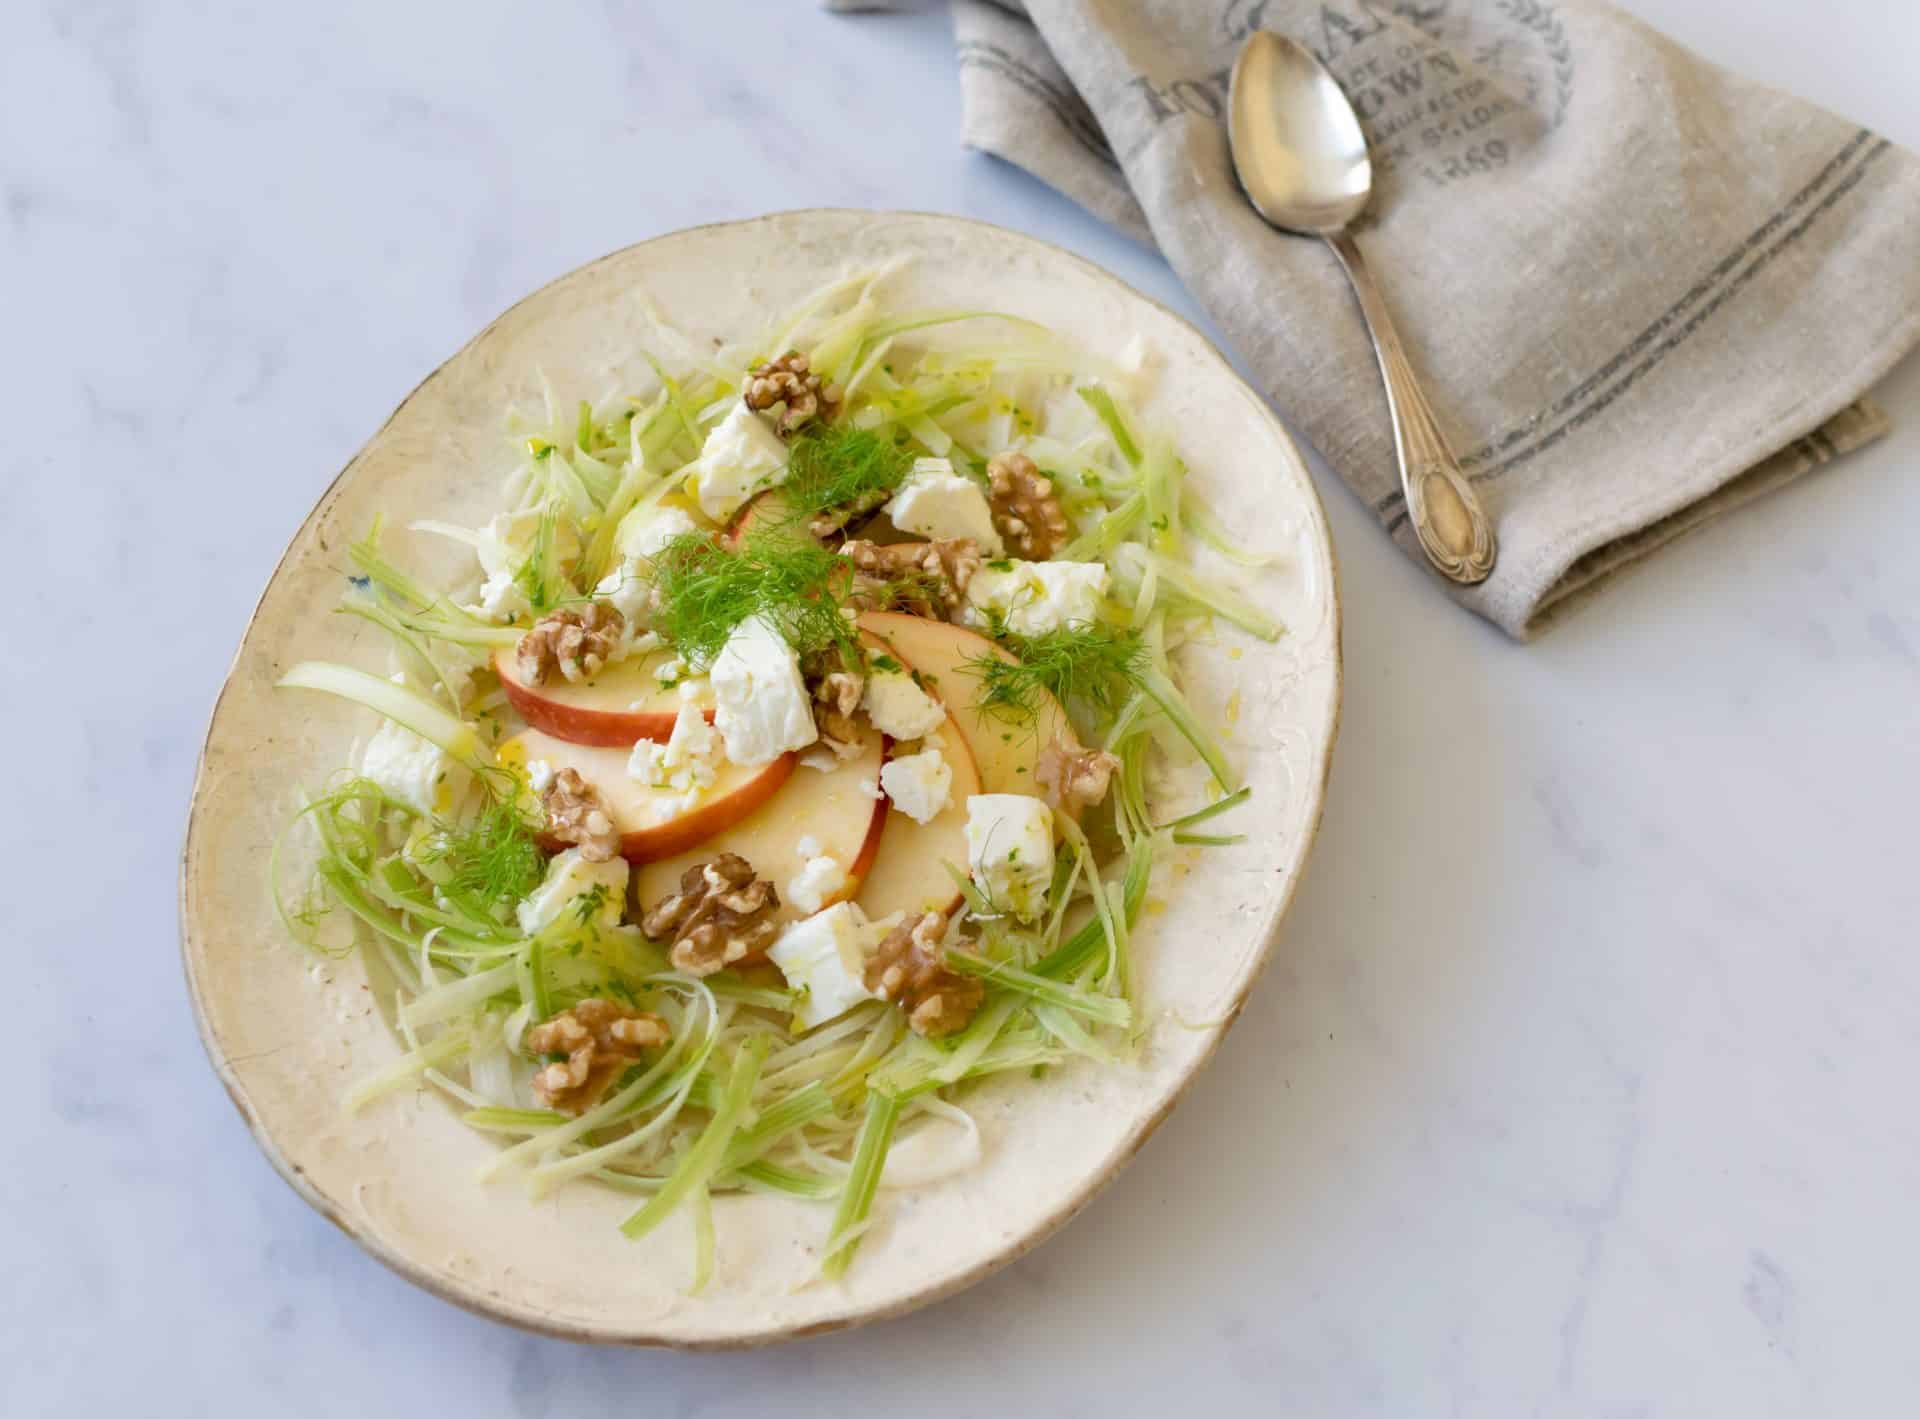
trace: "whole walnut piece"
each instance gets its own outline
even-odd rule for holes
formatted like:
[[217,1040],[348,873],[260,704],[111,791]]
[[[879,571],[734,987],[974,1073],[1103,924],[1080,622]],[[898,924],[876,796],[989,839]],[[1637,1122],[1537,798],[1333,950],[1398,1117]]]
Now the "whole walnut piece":
[[1050,806],[1076,815],[1082,808],[1099,804],[1108,793],[1113,774],[1121,767],[1121,760],[1111,752],[1073,748],[1056,736],[1041,752],[1035,764],[1034,779]]
[[722,853],[711,861],[692,865],[683,874],[677,892],[664,898],[644,914],[641,928],[652,941],[671,941],[670,959],[676,968],[698,978],[747,961],[765,951],[777,936],[779,899],[772,882],[757,878],[753,867],[738,854]]
[[839,668],[827,668],[839,664],[838,660],[823,657],[818,665],[802,665],[803,680],[810,687],[815,706],[815,722],[821,739],[840,759],[851,758],[859,751],[863,737],[856,713],[860,706],[865,688],[865,677]]
[[1048,559],[1069,537],[1070,525],[1051,481],[1044,476],[1031,458],[1019,452],[1005,451],[992,457],[987,464],[992,521],[1014,555],[1036,561]]
[[790,351],[778,358],[754,367],[748,374],[743,390],[743,398],[748,408],[760,413],[780,404],[785,406],[776,423],[776,432],[783,438],[789,438],[811,420],[830,421],[837,413],[843,396],[838,385],[822,382],[821,377],[810,369],[808,357],[796,351]]
[[555,771],[542,796],[550,834],[561,841],[577,845],[583,859],[594,862],[610,861],[618,852],[620,836],[596,787],[582,778],[577,771],[569,767]]
[[521,639],[516,649],[516,667],[521,680],[531,684],[543,684],[555,668],[571,683],[590,678],[616,656],[625,625],[624,618],[618,609],[596,600],[582,606],[565,608],[541,617]]
[[887,1000],[899,1003],[907,1014],[910,1028],[924,1037],[937,1038],[963,1029],[980,1006],[985,991],[981,980],[955,973],[947,966],[942,942],[947,920],[941,912],[928,912],[917,920],[902,923],[882,939],[864,970],[865,988]]
[[849,602],[858,609],[898,609],[937,619],[954,616],[966,605],[965,588],[984,563],[976,543],[970,538],[884,544],[852,539],[843,545],[840,553],[853,563],[856,575]]
[[535,1095],[548,1106],[575,1116],[593,1105],[626,1069],[639,1059],[641,1050],[665,1045],[671,1034],[663,1018],[598,997],[587,999],[526,1032],[523,1046],[533,1054],[565,1054],[565,1060],[546,1064],[533,1077]]

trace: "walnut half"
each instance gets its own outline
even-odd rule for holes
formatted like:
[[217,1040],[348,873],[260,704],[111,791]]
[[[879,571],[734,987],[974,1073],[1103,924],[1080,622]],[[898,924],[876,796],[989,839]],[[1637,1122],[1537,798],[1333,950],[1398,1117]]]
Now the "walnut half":
[[778,358],[754,367],[749,372],[743,388],[743,399],[748,408],[758,412],[769,410],[777,404],[785,406],[776,423],[776,431],[783,438],[789,438],[816,416],[823,422],[830,421],[838,411],[842,396],[838,385],[822,382],[821,377],[810,369],[808,357],[796,351],[790,351]]
[[889,609],[894,607],[927,617],[948,618],[964,608],[966,586],[984,563],[976,543],[970,538],[880,545],[866,540],[848,540],[840,551],[852,563],[856,573],[850,603],[860,609]]
[[588,679],[616,656],[625,621],[618,609],[598,601],[588,601],[584,606],[561,609],[543,617],[521,638],[516,649],[516,668],[521,679],[530,684],[542,684],[556,668],[569,683]]
[[1057,735],[1041,752],[1035,764],[1034,781],[1051,807],[1077,815],[1081,809],[1101,802],[1109,791],[1112,775],[1122,766],[1119,758],[1110,752],[1071,748]]
[[802,676],[814,702],[814,714],[821,741],[841,759],[852,758],[859,750],[863,738],[856,714],[862,701],[866,683],[865,676],[843,669],[840,655],[830,650],[811,654],[802,661]]
[[570,767],[556,771],[543,792],[543,804],[551,835],[561,841],[578,845],[582,859],[594,862],[610,861],[618,852],[620,836],[598,789]]
[[1032,561],[1046,560],[1069,539],[1070,525],[1051,481],[1044,476],[1031,458],[1019,452],[1005,451],[988,460],[987,470],[992,521],[1014,555]]
[[955,972],[947,966],[942,941],[947,919],[941,912],[928,912],[917,920],[902,923],[882,939],[864,970],[865,988],[885,999],[899,1003],[907,1013],[910,1028],[924,1037],[937,1038],[963,1029],[981,1004],[985,990],[981,981]]
[[671,1032],[663,1018],[602,998],[589,998],[526,1032],[524,1048],[535,1054],[564,1054],[566,1059],[544,1065],[533,1077],[534,1094],[548,1106],[576,1116],[593,1105],[625,1070],[637,1061],[642,1050],[666,1044]]
[[705,976],[763,953],[777,937],[779,898],[772,882],[757,878],[751,865],[737,854],[723,853],[711,861],[692,865],[682,875],[678,892],[664,898],[642,916],[642,929],[652,941],[671,941],[670,959],[676,968],[694,976]]

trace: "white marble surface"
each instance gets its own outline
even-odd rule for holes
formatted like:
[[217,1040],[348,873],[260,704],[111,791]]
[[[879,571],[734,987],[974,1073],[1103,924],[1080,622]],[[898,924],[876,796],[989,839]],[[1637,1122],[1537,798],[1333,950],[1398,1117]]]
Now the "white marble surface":
[[[1910,360],[1882,391],[1902,425],[1894,439],[1671,550],[1536,646],[1518,649],[1437,598],[1329,479],[1347,609],[1348,706],[1322,842],[1270,975],[1198,1092],[1095,1208],[1035,1256],[948,1304],[886,1327],[740,1357],[599,1352],[519,1335],[411,1290],[323,1224],[267,1169],[201,1058],[176,965],[174,864],[201,725],[254,596],[291,530],[345,458],[422,375],[518,294],[617,245],[678,226],[796,204],[895,206],[969,213],[1059,240],[1181,307],[1170,273],[1022,176],[956,147],[957,93],[944,15],[835,20],[796,0],[659,5],[18,3],[0,15],[0,223],[5,523],[16,566],[0,711],[15,784],[0,908],[14,979],[15,1109],[0,1190],[0,1414],[840,1414],[900,1402],[917,1414],[1731,1415],[1908,1413],[1920,1381],[1912,1324],[1920,1184],[1920,961],[1912,805],[1920,795],[1919,366]],[[1638,10],[1714,54],[1920,145],[1920,10],[1888,0],[1749,0],[1731,26],[1714,0],[1639,0]]]

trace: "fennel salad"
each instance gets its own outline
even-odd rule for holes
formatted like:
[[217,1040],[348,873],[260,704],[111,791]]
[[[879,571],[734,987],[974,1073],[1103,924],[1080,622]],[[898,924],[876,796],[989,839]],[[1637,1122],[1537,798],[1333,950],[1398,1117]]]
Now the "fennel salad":
[[[695,1292],[713,1272],[715,1195],[749,1189],[819,1202],[823,1274],[850,1266],[881,1191],[961,1171],[980,1154],[969,1086],[1011,1071],[1036,1077],[1069,1061],[1126,1069],[1152,1018],[1137,989],[1131,938],[1170,848],[1237,843],[1215,820],[1248,798],[1216,732],[1190,706],[1172,653],[1195,639],[1281,636],[1281,626],[1213,569],[1263,564],[1192,491],[1173,441],[1134,413],[1142,362],[1095,357],[1029,320],[987,310],[898,308],[882,269],[838,280],[748,338],[675,368],[649,354],[647,388],[507,415],[501,511],[480,528],[421,520],[407,531],[471,546],[476,569],[462,586],[425,585],[391,556],[379,524],[352,546],[342,610],[386,632],[392,659],[380,671],[324,661],[294,665],[280,685],[347,697],[381,716],[349,765],[306,797],[275,852],[275,901],[288,932],[316,951],[361,950],[391,998],[404,1053],[348,1091],[348,1110],[425,1084],[499,1144],[481,1180],[517,1178],[537,1196],[566,1185],[608,1186],[634,1195],[622,1232],[639,1238],[682,1211],[692,1220]],[[1170,771],[1206,780],[1202,808],[1167,817],[1155,788]],[[916,1135],[937,1141],[912,1161],[889,1150]],[[312,874],[282,867],[296,836]]]

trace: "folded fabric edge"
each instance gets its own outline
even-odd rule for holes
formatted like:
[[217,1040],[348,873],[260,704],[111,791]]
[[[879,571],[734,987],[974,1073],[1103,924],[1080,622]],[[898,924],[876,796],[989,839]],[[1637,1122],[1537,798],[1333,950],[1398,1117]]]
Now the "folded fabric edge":
[[1622,572],[1654,552],[1723,515],[1802,478],[1885,436],[1892,421],[1877,404],[1863,398],[1764,460],[1665,517],[1600,545],[1578,557],[1540,601],[1518,636],[1528,642],[1583,605]]

